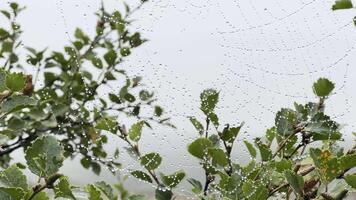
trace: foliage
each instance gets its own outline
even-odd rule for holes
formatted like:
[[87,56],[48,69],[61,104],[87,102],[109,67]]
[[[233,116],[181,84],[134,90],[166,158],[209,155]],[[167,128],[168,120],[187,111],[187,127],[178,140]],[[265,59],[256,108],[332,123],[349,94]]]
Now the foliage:
[[[122,164],[118,161],[119,151],[107,152],[105,145],[108,141],[108,133],[119,138],[127,143],[129,153],[134,154],[138,161],[147,172],[133,170],[133,176],[139,179],[152,180],[157,184],[157,193],[174,187],[185,177],[183,172],[177,172],[178,182],[174,182],[175,175],[163,175],[160,181],[155,171],[161,163],[162,159],[160,155],[154,152],[142,155],[139,149],[139,143],[143,129],[152,127],[151,123],[174,127],[165,116],[164,111],[157,103],[153,93],[144,88],[141,82],[142,78],[137,76],[131,77],[123,68],[123,63],[133,50],[146,42],[139,32],[133,32],[129,30],[132,22],[131,15],[142,7],[148,1],[140,1],[137,7],[131,9],[126,3],[124,12],[114,11],[108,13],[103,4],[97,13],[98,19],[95,29],[95,36],[91,37],[78,27],[75,31],[74,36],[75,40],[61,51],[36,50],[35,48],[25,46],[20,39],[22,31],[16,19],[19,13],[24,9],[16,3],[10,3],[10,10],[0,10],[10,24],[9,28],[0,28],[0,60],[3,61],[0,71],[0,127],[1,141],[0,162],[5,171],[14,167],[9,165],[12,152],[23,147],[28,168],[44,182],[33,187],[35,197],[31,197],[29,188],[9,187],[12,185],[4,185],[3,192],[6,198],[13,193],[19,195],[21,189],[25,199],[39,198],[46,199],[43,189],[54,189],[56,197],[73,198],[69,179],[57,173],[64,159],[80,156],[82,166],[99,175],[103,164],[114,173]],[[114,198],[106,192],[112,191],[111,186],[104,183],[89,185],[85,187],[91,199],[97,199],[103,191],[110,200]],[[119,115],[135,121],[127,131],[123,122],[118,120]],[[118,185],[123,200],[131,198],[122,186]],[[29,54],[23,59],[18,52],[26,50]],[[33,75],[21,73],[17,71],[34,71]],[[111,92],[107,94],[105,88],[109,88]],[[23,177],[18,168],[19,177]],[[132,198],[139,199],[137,195]],[[114,86],[117,90],[111,90]],[[52,185],[58,181],[58,185]]]
[[341,126],[325,113],[325,100],[331,95],[335,84],[325,78],[320,78],[313,85],[313,91],[320,101],[303,104],[294,103],[294,108],[283,108],[276,113],[274,126],[266,131],[265,136],[254,138],[254,145],[245,139],[244,143],[251,157],[246,166],[235,162],[231,155],[232,151],[243,125],[231,126],[227,124],[221,129],[219,118],[214,111],[219,99],[219,93],[213,89],[204,90],[201,95],[201,109],[205,117],[205,126],[195,117],[189,118],[198,133],[198,138],[188,145],[188,152],[199,160],[201,166],[205,173],[205,179],[203,183],[198,180],[192,179],[188,180],[193,187],[192,191],[203,199],[215,199],[219,198],[228,199],[273,199],[282,197],[288,199],[341,199],[354,192],[355,182],[354,174],[349,174],[356,168],[356,146],[347,151],[338,145],[338,141],[342,140]]
[[[157,104],[153,93],[144,88],[141,83],[141,77],[132,77],[123,70],[123,61],[138,47],[147,41],[137,32],[131,32],[132,14],[148,1],[140,1],[139,5],[132,9],[125,4],[125,12],[116,11],[109,13],[103,5],[97,13],[98,19],[93,38],[77,27],[74,34],[75,40],[62,51],[39,50],[29,47],[24,47],[28,52],[25,65],[19,52],[23,46],[20,40],[21,29],[15,18],[24,9],[15,3],[10,3],[10,9],[0,11],[10,24],[9,28],[0,28],[0,61],[4,62],[0,71],[0,164],[3,169],[0,173],[0,199],[19,200],[44,200],[52,198],[79,199],[76,194],[81,191],[86,194],[86,199],[95,200],[117,199],[130,200],[147,199],[144,195],[130,193],[121,181],[115,185],[110,185],[102,181],[86,184],[83,188],[71,185],[70,178],[59,172],[64,160],[80,156],[82,166],[100,175],[102,165],[108,168],[113,172],[122,166],[117,157],[120,153],[118,149],[111,153],[104,149],[108,139],[108,135],[118,137],[127,144],[126,149],[135,159],[142,169],[131,169],[129,174],[145,183],[155,185],[155,198],[159,200],[175,199],[174,190],[181,182],[186,181],[191,184],[193,193],[200,199],[245,199],[252,200],[275,199],[342,199],[355,190],[356,186],[356,146],[346,150],[339,145],[342,138],[341,125],[325,113],[325,103],[334,90],[335,84],[325,78],[318,79],[313,85],[313,91],[319,101],[302,104],[294,103],[294,108],[283,108],[276,112],[274,125],[266,131],[264,136],[255,138],[251,141],[236,142],[243,129],[243,123],[223,125],[216,112],[220,93],[214,89],[205,90],[200,94],[202,117],[188,117],[197,132],[197,138],[187,145],[187,152],[198,160],[205,177],[203,181],[187,177],[184,171],[178,170],[169,174],[158,172],[163,160],[162,156],[154,151],[142,152],[140,147],[143,131],[148,128],[152,128],[151,123],[172,127],[162,108]],[[246,149],[251,158],[247,164],[237,163],[231,153],[237,149]],[[26,163],[10,164],[12,152],[18,149],[23,149]],[[352,8],[352,1],[340,0],[335,3],[332,10]],[[23,170],[27,169],[38,179],[37,183],[31,185]],[[127,127],[118,118],[119,114],[135,121]],[[107,94],[102,91],[113,86],[120,88]],[[33,75],[23,73],[23,71],[34,71]],[[150,112],[149,116],[143,114]]]

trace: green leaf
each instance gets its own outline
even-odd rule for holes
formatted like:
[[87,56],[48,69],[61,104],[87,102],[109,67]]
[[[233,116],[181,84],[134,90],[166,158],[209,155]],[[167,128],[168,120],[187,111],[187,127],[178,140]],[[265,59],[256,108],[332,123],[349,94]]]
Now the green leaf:
[[3,41],[2,48],[2,52],[12,52],[13,50],[13,45],[14,43],[13,42],[5,41],[4,43]]
[[98,181],[100,182],[96,182],[95,185],[101,192],[105,194],[106,197],[110,200],[116,200],[117,198],[116,199],[113,192],[113,188],[110,185],[103,181]]
[[334,88],[334,83],[325,78],[319,78],[313,85],[313,90],[316,95],[322,98],[324,98],[330,95],[330,94]]
[[323,150],[311,148],[310,151],[310,155],[319,173],[321,180],[325,183],[329,182],[336,178],[342,171],[350,168],[354,166],[356,161],[356,154],[354,158],[353,157],[343,156],[339,158],[335,157],[333,157],[332,153],[328,150]]
[[26,79],[22,73],[11,73],[6,76],[6,85],[11,91],[16,92],[24,90],[25,84]]
[[213,145],[211,141],[209,139],[205,138],[198,138],[188,146],[188,152],[192,155],[198,158],[203,159],[208,156],[208,148],[213,147]]
[[244,142],[250,154],[253,158],[256,158],[257,152],[256,154],[256,150],[252,144],[246,140],[244,140]]
[[332,5],[332,10],[347,9],[352,8],[353,6],[352,2],[350,1],[352,0],[336,0],[333,6]]
[[269,161],[272,157],[272,152],[270,148],[266,145],[261,142],[260,139],[261,138],[256,138],[255,141],[256,146],[259,148],[260,153],[262,161]]
[[103,200],[103,197],[102,199],[100,191],[93,185],[91,184],[88,184],[85,188],[85,189],[88,194],[88,200]]
[[60,177],[58,182],[54,187],[55,197],[57,198],[61,197],[74,200],[76,199],[72,192],[72,189],[69,182],[67,177],[63,176],[61,177]]
[[193,186],[193,187],[192,191],[196,194],[200,194],[202,191],[203,190],[202,185],[200,182],[200,181],[197,180],[192,178],[190,178],[186,180]]
[[92,65],[100,69],[104,68],[103,67],[103,64],[100,58],[94,57],[91,59],[91,63],[94,64]]
[[219,126],[219,119],[217,115],[213,112],[210,112],[207,116],[208,118],[216,128]]
[[285,176],[285,177],[290,186],[292,187],[295,193],[302,196],[303,194],[304,181],[302,176],[295,173],[290,170],[288,170],[284,172]]
[[290,160],[283,159],[279,161],[271,161],[273,162],[272,164],[276,169],[277,172],[281,173],[287,170],[291,170],[292,168],[292,161]]
[[160,155],[157,153],[148,153],[140,158],[140,162],[142,166],[149,170],[153,170],[157,168],[161,163],[162,159]]
[[238,126],[240,127],[231,127],[225,128],[221,134],[220,133],[220,138],[224,141],[229,142],[227,143],[232,143],[234,142],[242,127],[243,126]]
[[8,122],[8,126],[6,126],[10,129],[15,130],[20,130],[24,128],[25,126],[25,121],[19,118],[15,117],[11,118]]
[[11,16],[9,12],[4,10],[1,10],[0,12],[6,17],[9,19],[11,18]]
[[136,47],[140,46],[144,41],[145,43],[145,40],[142,40],[140,35],[141,34],[137,32],[133,34],[130,38],[129,42],[131,46],[132,47]]
[[130,48],[125,47],[120,49],[120,54],[124,57],[129,56],[131,53]]
[[33,200],[50,200],[46,193],[44,192],[41,192],[37,193],[35,197],[34,196]]
[[89,41],[89,37],[86,35],[84,33],[80,28],[76,28],[74,36],[78,39],[82,40],[84,44],[88,44]]
[[145,123],[144,121],[140,121],[132,125],[130,129],[129,130],[128,135],[130,139],[131,140],[137,142],[140,140],[143,126]]
[[340,166],[340,170],[346,170],[356,167],[356,154],[347,154],[349,155],[345,155],[339,158],[338,158]]
[[10,3],[10,6],[15,13],[18,9],[18,4],[14,2]]
[[356,189],[356,174],[349,174],[345,176],[345,180],[352,188]]
[[172,191],[165,188],[157,188],[155,192],[155,196],[156,200],[171,200],[173,195]]
[[13,112],[26,107],[36,105],[36,100],[30,97],[22,95],[14,95],[4,101],[0,105],[0,113],[8,113]]
[[228,165],[229,161],[228,157],[227,156],[223,150],[218,148],[209,148],[208,151],[209,154],[212,158],[212,162],[213,164],[217,164],[224,167]]
[[2,92],[8,89],[6,86],[6,74],[4,70],[0,69],[0,92]]
[[248,180],[243,184],[242,189],[243,193],[245,197],[249,200],[266,200],[268,196],[268,192],[267,188],[263,185],[259,183],[254,183],[250,180]]
[[0,172],[0,181],[2,186],[11,187],[17,187],[26,190],[28,189],[28,185],[27,182],[26,177],[22,172],[16,165],[13,165],[3,171]]
[[109,50],[104,56],[105,61],[106,61],[109,66],[113,66],[114,65],[117,58],[117,54],[116,53],[114,50]]
[[207,89],[202,92],[200,96],[201,102],[201,110],[207,115],[213,111],[218,101],[219,95],[219,94],[216,90],[212,89]]
[[15,188],[13,187],[9,188],[5,187],[0,187],[0,199],[3,200],[22,200],[25,194],[25,192],[22,188],[16,187]]
[[146,200],[145,196],[144,195],[134,194],[130,196],[129,196],[128,200]]
[[170,188],[174,188],[175,187],[184,179],[185,175],[184,171],[180,170],[181,171],[178,171],[173,174],[165,176],[162,177],[162,180],[165,185],[166,186]]
[[295,123],[297,122],[296,112],[290,109],[282,108],[281,110],[277,112],[275,119],[275,125],[277,130],[277,134],[283,135],[284,136],[288,135],[293,134],[294,130]]
[[147,182],[152,183],[152,180],[148,174],[142,171],[137,170],[130,173],[134,176],[134,177]]
[[109,99],[113,102],[119,104],[123,103],[122,102],[122,100],[120,99],[121,98],[116,95],[111,93],[109,93]]
[[156,116],[160,117],[162,115],[163,111],[163,109],[159,106],[155,106],[154,109],[155,116]]
[[137,99],[132,95],[133,94],[127,93],[124,95],[124,99],[132,103],[133,102]]
[[34,141],[32,145],[27,149],[25,157],[29,168],[31,172],[41,177],[48,177],[56,173],[62,165],[63,161],[62,149],[59,143],[55,137],[51,136],[42,136]]
[[118,124],[113,118],[105,117],[107,118],[103,118],[98,121],[95,127],[96,128],[102,130],[111,131],[109,132],[116,133]]
[[203,134],[204,130],[204,128],[202,124],[194,117],[189,117],[190,120],[193,125],[199,133],[201,135]]
[[1,28],[0,29],[0,37],[2,38],[6,38],[9,34],[5,29]]

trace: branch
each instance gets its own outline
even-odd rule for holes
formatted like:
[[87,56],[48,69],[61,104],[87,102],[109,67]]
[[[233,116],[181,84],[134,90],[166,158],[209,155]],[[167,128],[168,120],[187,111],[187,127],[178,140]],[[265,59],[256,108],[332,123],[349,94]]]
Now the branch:
[[42,191],[47,188],[50,189],[54,188],[53,187],[53,185],[60,177],[64,176],[61,174],[55,174],[51,176],[47,179],[45,184],[39,184],[33,187],[33,192],[29,198],[26,200],[31,200],[35,198],[36,195]]
[[[141,156],[141,152],[139,150],[138,145],[133,145],[127,137],[127,132],[125,128],[126,127],[119,127],[119,130],[121,134],[119,137],[125,141],[125,142],[129,144],[129,145],[133,150],[140,160]],[[147,171],[151,176],[154,180],[156,182],[157,186],[161,186],[162,185],[159,180],[154,170],[150,170],[146,169]]]
[[2,146],[4,147],[8,147],[6,149],[2,150],[0,150],[0,157],[4,155],[5,155],[9,154],[17,149],[22,147],[28,144],[32,141],[37,138],[37,136],[31,135],[29,136],[28,137],[23,139],[20,136],[19,138],[15,143],[7,145]]

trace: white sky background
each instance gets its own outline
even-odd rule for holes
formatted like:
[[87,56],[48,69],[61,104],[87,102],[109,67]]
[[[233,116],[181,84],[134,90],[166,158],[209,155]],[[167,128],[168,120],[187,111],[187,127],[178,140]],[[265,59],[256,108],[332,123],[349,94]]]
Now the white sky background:
[[[133,16],[137,21],[134,25],[135,29],[140,31],[150,41],[134,50],[128,61],[121,66],[132,74],[142,75],[144,83],[156,92],[161,104],[172,117],[172,121],[178,128],[174,130],[167,128],[157,127],[152,131],[146,130],[142,139],[145,140],[143,152],[159,151],[163,156],[164,160],[161,170],[168,173],[183,168],[195,177],[200,177],[200,172],[197,160],[187,155],[186,146],[197,135],[186,116],[203,117],[199,112],[199,93],[204,89],[213,87],[221,91],[221,100],[218,106],[218,112],[222,123],[237,124],[244,121],[245,125],[239,139],[249,139],[263,134],[267,128],[273,126],[275,112],[282,107],[292,107],[294,101],[302,103],[308,101],[316,101],[311,88],[312,83],[319,77],[327,77],[337,84],[334,93],[327,102],[327,112],[339,122],[345,124],[344,133],[350,144],[351,132],[356,130],[355,124],[356,102],[356,73],[355,62],[356,28],[351,20],[356,14],[356,10],[330,11],[334,0],[297,0],[293,1],[277,0],[198,0],[194,1],[188,0],[152,0]],[[28,1],[22,0],[17,2],[28,7],[18,18],[24,31],[23,38],[25,45],[40,48],[48,47],[52,50],[59,50],[72,39],[75,27],[80,27],[86,32],[93,34],[97,18],[93,14],[99,7],[101,1],[73,0],[69,1],[49,0],[44,1],[34,0]],[[79,183],[104,179],[113,183],[116,179],[109,173],[105,173],[99,178],[79,166],[67,162],[62,171],[70,175],[72,182]],[[122,7],[121,1],[105,1],[108,10]],[[129,157],[122,156],[123,163],[135,163]],[[241,145],[235,150],[235,154],[242,153],[245,147]],[[113,145],[120,144],[118,140],[112,137]],[[6,1],[0,1],[1,9],[6,5]],[[249,158],[235,157],[244,162]],[[0,18],[1,25],[4,19]]]

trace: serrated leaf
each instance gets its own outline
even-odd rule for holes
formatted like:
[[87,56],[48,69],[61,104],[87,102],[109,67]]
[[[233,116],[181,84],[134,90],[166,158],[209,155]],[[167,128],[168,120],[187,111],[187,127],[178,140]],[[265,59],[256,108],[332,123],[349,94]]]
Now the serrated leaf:
[[95,185],[98,189],[102,191],[109,200],[116,200],[114,195],[113,192],[113,188],[108,184],[103,181],[99,181],[101,182],[96,182]]
[[6,76],[6,85],[10,90],[14,92],[21,91],[24,89],[25,85],[25,83],[26,79],[22,73],[11,73]]
[[150,176],[146,173],[142,171],[137,170],[130,173],[134,176],[134,177],[147,182],[152,183],[152,180]]
[[31,172],[41,177],[48,177],[56,173],[62,165],[63,161],[62,149],[59,143],[55,137],[51,136],[42,136],[34,141],[32,145],[26,150],[25,158],[28,166]]
[[102,130],[111,131],[109,132],[116,133],[118,126],[117,128],[118,124],[113,118],[106,117],[108,118],[103,118],[99,120],[98,121],[95,127],[96,128]]
[[294,126],[296,122],[297,118],[296,117],[296,112],[290,109],[283,108],[278,112],[277,113],[275,119],[275,124],[277,132],[277,134],[283,135],[284,136],[288,135],[293,134],[294,130]]
[[101,194],[100,192],[94,185],[90,184],[86,185],[85,189],[88,194],[88,200],[103,200],[102,196],[101,198]]
[[285,176],[285,177],[290,186],[292,187],[294,191],[297,195],[301,195],[302,197],[303,193],[304,181],[302,176],[295,173],[290,170],[288,170],[284,172]]
[[54,187],[55,196],[56,198],[61,197],[74,200],[76,199],[72,192],[72,189],[69,182],[67,177],[63,176],[61,177],[60,177],[58,182]]
[[269,161],[272,157],[272,152],[270,148],[265,144],[263,144],[260,140],[260,138],[256,138],[255,141],[255,143],[258,148],[259,149],[262,161]]
[[250,180],[248,180],[243,184],[242,189],[243,193],[245,197],[249,200],[266,200],[268,196],[268,191],[266,187],[259,183],[258,184],[254,183]]
[[142,166],[149,170],[153,170],[157,168],[161,163],[162,159],[160,155],[157,153],[148,153],[140,158],[140,162]]
[[322,98],[324,98],[330,95],[330,94],[334,88],[334,83],[325,78],[319,78],[313,85],[313,90],[316,95]]
[[18,187],[23,189],[26,190],[28,189],[28,185],[27,182],[26,177],[22,172],[16,165],[13,165],[3,171],[0,172],[0,182],[2,186],[11,187]]
[[219,95],[219,94],[216,90],[212,89],[207,89],[202,92],[200,96],[201,102],[201,110],[207,115],[214,110],[215,107],[218,101]]
[[36,105],[37,101],[34,99],[30,97],[22,95],[15,95],[8,98],[7,97],[6,101],[2,102],[0,106],[1,107],[0,112],[1,113],[8,113],[13,112],[26,107]]
[[128,135],[130,139],[131,140],[137,142],[140,140],[143,126],[145,123],[144,121],[140,121],[132,125],[130,129],[129,130]]
[[9,188],[5,187],[0,187],[0,199],[3,200],[22,200],[25,194],[25,192],[22,188],[16,187]]

